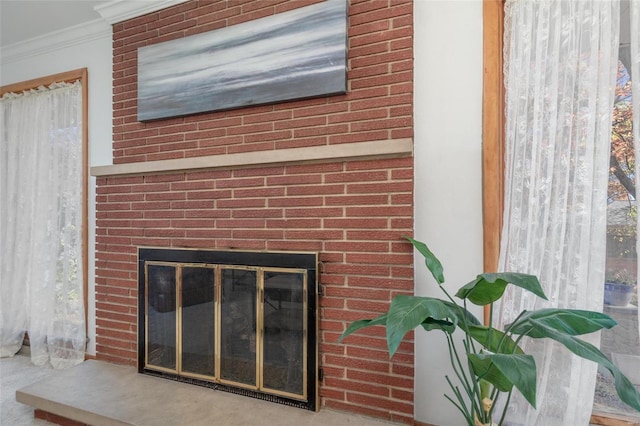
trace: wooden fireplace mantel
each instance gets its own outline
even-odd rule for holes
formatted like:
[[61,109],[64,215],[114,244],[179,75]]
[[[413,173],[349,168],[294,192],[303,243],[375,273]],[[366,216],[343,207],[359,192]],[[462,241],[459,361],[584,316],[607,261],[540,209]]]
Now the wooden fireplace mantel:
[[129,163],[91,167],[90,172],[92,176],[100,177],[133,175],[174,172],[186,170],[221,168],[232,168],[274,164],[361,159],[411,156],[413,152],[413,140],[410,138],[338,144],[308,147],[283,149],[268,151],[261,151],[197,157]]

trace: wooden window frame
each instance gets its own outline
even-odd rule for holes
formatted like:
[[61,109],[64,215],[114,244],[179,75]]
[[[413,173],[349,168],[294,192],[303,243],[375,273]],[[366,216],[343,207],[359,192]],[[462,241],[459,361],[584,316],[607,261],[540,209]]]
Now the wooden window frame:
[[[504,113],[505,109],[503,68],[504,0],[483,0],[483,113],[482,152],[483,182],[483,246],[484,252],[483,265],[485,272],[493,272],[497,270],[499,254],[504,205]],[[607,413],[593,412],[590,423],[594,425],[615,426],[640,426],[640,422],[628,417]],[[488,323],[488,307],[485,307],[484,316],[485,323]]]
[[57,82],[64,82],[71,83],[80,80],[82,84],[82,172],[82,248],[81,246],[83,271],[82,279],[83,293],[83,300],[85,316],[85,331],[88,335],[88,249],[88,205],[89,183],[89,172],[88,161],[89,157],[88,130],[88,72],[87,68],[82,68],[74,70],[16,83],[0,87],[0,96],[10,92],[17,93],[36,88],[40,86],[48,86]]
[[[504,12],[504,0],[483,0],[483,122],[482,141],[483,195],[483,267],[485,272],[496,272],[498,265],[504,204],[503,196],[504,192],[504,108],[503,53]],[[488,323],[488,307],[485,307],[485,323]]]

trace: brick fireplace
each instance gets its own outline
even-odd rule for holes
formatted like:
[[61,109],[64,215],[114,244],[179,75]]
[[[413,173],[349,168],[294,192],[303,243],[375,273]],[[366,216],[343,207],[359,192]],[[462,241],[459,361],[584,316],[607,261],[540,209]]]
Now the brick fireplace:
[[350,337],[338,345],[337,338],[351,321],[378,315],[395,295],[413,293],[413,248],[400,237],[413,233],[413,4],[411,0],[353,0],[349,2],[348,89],[346,94],[145,122],[137,122],[137,48],[237,24],[309,4],[314,1],[198,1],[194,0],[113,25],[113,166],[94,167],[91,172],[97,176],[96,223],[96,358],[124,365],[138,364],[138,249],[142,247],[219,250],[316,252],[319,264],[319,331],[320,405],[406,423],[413,423],[413,342],[411,334],[391,361],[387,355],[383,329],[373,329]]
[[307,253],[251,251],[228,251],[167,248],[140,248],[138,254],[138,372],[229,392],[314,411],[318,409],[318,333],[317,253]]

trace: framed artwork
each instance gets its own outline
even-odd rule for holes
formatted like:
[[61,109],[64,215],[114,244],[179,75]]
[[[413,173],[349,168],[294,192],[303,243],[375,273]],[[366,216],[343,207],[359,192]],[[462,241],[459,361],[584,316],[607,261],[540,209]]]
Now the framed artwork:
[[319,3],[209,32],[138,48],[138,120],[143,121],[299,99],[345,93],[347,60],[347,0],[326,0]]

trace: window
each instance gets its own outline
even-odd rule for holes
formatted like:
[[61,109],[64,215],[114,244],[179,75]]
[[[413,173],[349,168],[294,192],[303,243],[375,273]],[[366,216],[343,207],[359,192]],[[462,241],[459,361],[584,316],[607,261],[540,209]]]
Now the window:
[[1,87],[3,131],[2,147],[3,177],[2,194],[7,203],[3,207],[2,240],[5,251],[15,255],[3,257],[3,271],[10,273],[3,294],[4,308],[11,309],[9,314],[10,324],[5,322],[8,332],[2,342],[2,354],[19,351],[25,330],[29,332],[32,362],[39,364],[49,361],[54,367],[68,365],[84,359],[87,310],[87,258],[88,246],[87,213],[88,161],[87,138],[87,69],[81,69]]
[[[484,269],[491,272],[497,268],[500,245],[500,231],[502,227],[503,197],[504,96],[503,65],[504,0],[483,0],[484,29],[483,158],[483,189]],[[635,251],[637,207],[635,203],[635,186],[629,183],[634,181],[635,158],[633,148],[630,117],[632,102],[629,82],[630,76],[628,35],[621,32],[620,58],[612,140],[612,159],[609,191],[607,265],[609,275],[616,275],[622,280],[625,270],[633,283],[637,280],[637,256]],[[604,311],[615,318],[620,324],[611,331],[602,334],[602,349],[633,382],[633,375],[640,375],[639,365],[640,347],[638,331],[637,296],[633,297],[626,306],[613,306],[615,301],[608,299]],[[607,374],[599,372],[592,420],[593,424],[637,424],[640,416],[618,400],[614,389],[611,393],[610,382]],[[622,16],[629,16],[628,3],[623,3],[621,9]],[[626,368],[625,364],[632,365],[631,369]]]
[[[619,325],[610,330],[603,331],[601,335],[601,349],[633,383],[640,385],[640,335],[638,331],[637,266],[638,262],[636,249],[637,231],[637,213],[635,170],[635,145],[632,120],[633,104],[631,89],[629,31],[629,27],[621,24],[619,56],[612,124],[610,173],[608,189],[607,224],[607,250],[604,304],[604,312],[617,321]],[[613,386],[613,379],[607,371],[599,369],[594,402],[594,412],[604,415],[611,414],[631,417],[635,420],[640,420],[640,415],[618,399]],[[621,6],[622,17],[629,14],[629,4],[623,2]]]

